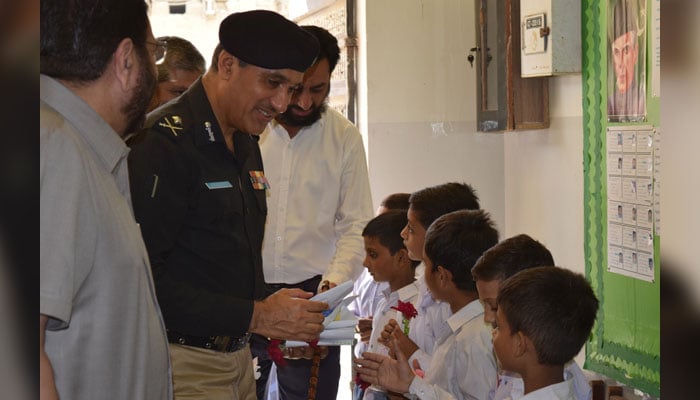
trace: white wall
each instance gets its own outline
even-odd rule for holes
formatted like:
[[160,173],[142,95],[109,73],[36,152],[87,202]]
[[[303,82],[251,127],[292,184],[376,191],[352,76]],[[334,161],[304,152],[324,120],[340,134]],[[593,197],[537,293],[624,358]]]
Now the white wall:
[[460,0],[422,1],[416,0],[373,0],[361,2],[361,25],[365,27],[365,48],[361,50],[361,76],[367,77],[365,85],[360,87],[360,100],[367,104],[367,115],[361,114],[361,130],[366,131],[371,185],[375,206],[388,194],[395,192],[411,192],[425,187],[452,181],[467,182],[475,187],[483,207],[491,212],[500,230],[505,228],[504,209],[503,136],[499,134],[484,134],[475,132],[475,72],[467,62],[468,49],[475,44],[474,13],[473,2]]
[[471,1],[372,0],[363,3],[366,28],[366,67],[367,85],[361,97],[367,102],[368,114],[362,119],[367,123],[370,176],[375,205],[387,194],[398,191],[409,191],[452,180],[469,182],[478,190],[484,208],[494,214],[503,238],[526,232],[541,241],[551,249],[559,264],[583,272],[583,212],[581,75],[550,78],[550,129],[536,131],[486,134],[476,132],[476,96],[475,73],[466,60],[468,49],[475,44],[474,5]]
[[[367,115],[360,118],[366,125],[370,177],[375,205],[387,194],[399,191],[410,191],[449,181],[465,181],[477,189],[483,208],[490,211],[497,222],[502,239],[524,232],[543,242],[552,252],[558,264],[580,272],[584,272],[583,239],[583,193],[581,75],[550,78],[550,105],[551,127],[545,130],[486,134],[476,132],[476,77],[466,59],[469,49],[475,45],[474,6],[472,1],[371,0],[362,3],[360,15],[365,17],[366,49],[361,49],[361,62],[365,63],[359,74],[367,77],[366,87],[360,87],[360,99],[367,103]],[[576,359],[582,364],[582,354]]]
[[583,139],[581,74],[549,78],[551,128],[542,130],[510,132],[504,135],[505,210],[506,228],[504,238],[521,233],[526,233],[540,241],[551,250],[557,264],[579,272],[584,273],[583,196]]

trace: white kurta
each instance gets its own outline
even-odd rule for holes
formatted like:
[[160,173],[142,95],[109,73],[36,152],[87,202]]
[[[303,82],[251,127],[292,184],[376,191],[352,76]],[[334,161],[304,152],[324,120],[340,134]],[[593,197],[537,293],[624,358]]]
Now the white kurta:
[[271,123],[261,136],[260,143],[266,176],[271,186],[268,192],[268,213],[262,252],[265,281],[271,283],[296,283],[320,274],[325,279],[339,284],[357,277],[361,271],[364,252],[361,232],[373,214],[365,151],[360,133],[354,125],[338,112],[329,108],[316,123],[302,129],[291,140],[285,128],[276,122]]

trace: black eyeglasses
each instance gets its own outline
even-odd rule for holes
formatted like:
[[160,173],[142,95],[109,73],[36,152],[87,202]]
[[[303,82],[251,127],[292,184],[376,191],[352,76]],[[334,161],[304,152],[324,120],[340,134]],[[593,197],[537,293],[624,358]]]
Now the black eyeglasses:
[[155,50],[153,54],[154,58],[156,64],[160,64],[164,61],[167,50],[167,42],[163,40],[156,40],[155,42],[145,41],[145,43],[151,45],[155,46]]

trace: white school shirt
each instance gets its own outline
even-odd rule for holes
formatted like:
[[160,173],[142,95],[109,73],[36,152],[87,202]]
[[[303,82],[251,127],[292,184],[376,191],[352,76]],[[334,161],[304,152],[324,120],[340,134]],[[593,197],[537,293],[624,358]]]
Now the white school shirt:
[[491,337],[491,329],[483,322],[483,307],[478,300],[474,300],[452,315],[448,320],[448,324],[452,333],[439,344],[434,353],[431,364],[424,379],[415,376],[409,388],[409,398],[418,398],[423,400],[450,399],[475,399],[482,400],[488,398],[489,392],[495,385],[497,372]]
[[365,267],[353,284],[353,288],[352,295],[358,295],[347,307],[353,314],[359,318],[365,318],[372,317],[377,304],[384,296],[383,291],[389,288],[388,282],[376,282]]
[[[390,319],[394,319],[399,323],[400,329],[403,329],[403,317],[402,313],[390,307],[398,307],[398,300],[412,303],[416,307],[415,302],[419,294],[418,286],[414,282],[393,292],[387,287],[383,292],[383,296],[378,303],[374,311],[372,330],[367,351],[383,355],[388,355],[389,349],[378,341],[381,336],[384,326],[388,323]],[[385,398],[385,390],[379,386],[371,385],[365,392],[363,399],[368,400],[374,399],[377,391],[383,394],[379,398]]]
[[[518,374],[507,371],[502,371],[499,375],[497,387],[494,394],[490,398],[494,400],[517,400],[522,398],[524,393],[524,383],[522,379]],[[592,390],[587,378],[586,378],[581,369],[576,362],[573,360],[565,365],[563,373],[564,379],[572,382],[572,391],[576,400],[591,400],[592,396]]]
[[520,398],[520,400],[576,400],[573,388],[573,383],[570,379],[565,381],[536,390]]
[[[365,268],[354,283],[352,295],[358,295],[347,307],[357,318],[366,318],[373,317],[373,313],[376,306],[383,296],[383,291],[388,288],[388,282],[376,282],[366,268]],[[354,347],[354,355],[359,358],[363,352],[367,351],[368,343],[359,341]]]
[[408,359],[410,365],[413,367],[413,360],[418,360],[419,364],[425,372],[431,363],[431,359],[438,342],[451,333],[447,320],[452,314],[448,303],[440,302],[434,300],[427,286],[424,275],[424,265],[422,262],[416,269],[416,280],[419,291],[418,298],[416,302],[418,315],[411,322],[410,326],[409,337],[419,348]]
[[358,129],[337,111],[329,108],[322,115],[321,119],[310,126],[303,127],[292,140],[282,125],[273,120],[261,136],[260,143],[265,175],[270,185],[267,191],[268,211],[262,253],[265,281],[271,283],[298,283],[319,274],[326,280],[339,284],[355,278],[361,271],[364,254],[362,230],[373,215],[373,211],[364,146]]

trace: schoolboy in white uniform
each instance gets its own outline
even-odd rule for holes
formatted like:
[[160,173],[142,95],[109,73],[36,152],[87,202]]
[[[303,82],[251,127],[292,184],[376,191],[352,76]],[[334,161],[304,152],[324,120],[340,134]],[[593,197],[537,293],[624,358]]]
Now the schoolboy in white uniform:
[[[498,290],[503,281],[522,270],[540,266],[555,266],[554,261],[550,251],[538,241],[525,234],[521,234],[504,240],[484,253],[472,269],[472,275],[476,283],[480,300],[484,307],[484,321],[488,324],[495,324]],[[498,385],[491,392],[489,398],[493,400],[518,399],[523,396],[524,388],[522,379],[518,374],[508,371],[499,371]],[[572,360],[564,366],[564,379],[572,380],[575,395],[577,400],[590,400],[592,396],[592,391],[589,383],[578,365]]]
[[576,400],[573,379],[565,379],[564,366],[571,361],[585,343],[592,329],[598,309],[598,302],[589,284],[583,276],[562,268],[554,267],[535,267],[520,272],[505,281],[498,294],[498,306],[493,334],[493,345],[500,366],[505,370],[517,373],[523,377],[524,394],[521,400],[557,399],[566,400]]
[[[406,211],[389,211],[376,217],[369,222],[362,232],[366,254],[364,265],[372,277],[378,282],[387,282],[389,286],[384,292],[373,313],[373,327],[368,346],[369,351],[381,354],[388,354],[388,349],[378,341],[383,327],[391,318],[402,320],[399,302],[411,304],[415,311],[414,303],[418,294],[418,288],[414,282],[415,270],[418,262],[410,259],[400,236],[401,229],[406,225]],[[387,395],[385,390],[379,386],[373,385],[366,390],[363,398],[369,400],[386,399]],[[411,320],[407,315],[406,321]]]
[[489,329],[483,322],[483,308],[479,302],[475,285],[471,277],[471,268],[484,251],[497,243],[498,234],[488,214],[480,210],[462,210],[443,215],[432,224],[426,234],[424,258],[425,266],[425,280],[433,296],[438,300],[448,303],[453,314],[447,321],[451,333],[439,343],[424,378],[413,374],[403,353],[396,345],[397,341],[392,339],[398,360],[366,352],[363,358],[356,361],[360,377],[368,382],[384,386],[389,390],[401,393],[410,398],[431,399],[485,399],[496,382],[496,364],[490,339]]

